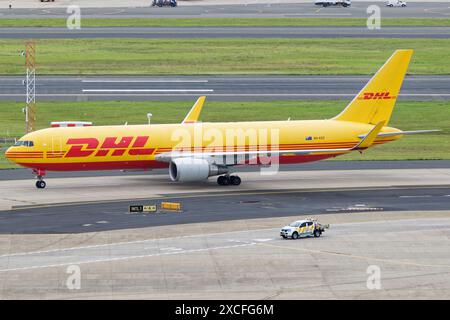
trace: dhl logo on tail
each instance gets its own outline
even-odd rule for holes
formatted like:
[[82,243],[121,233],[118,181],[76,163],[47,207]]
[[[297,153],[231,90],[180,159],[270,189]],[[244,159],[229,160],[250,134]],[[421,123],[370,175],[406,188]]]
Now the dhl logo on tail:
[[364,91],[363,96],[358,97],[358,100],[371,100],[390,99],[394,99],[398,98],[394,96],[390,96],[390,92],[365,92]]

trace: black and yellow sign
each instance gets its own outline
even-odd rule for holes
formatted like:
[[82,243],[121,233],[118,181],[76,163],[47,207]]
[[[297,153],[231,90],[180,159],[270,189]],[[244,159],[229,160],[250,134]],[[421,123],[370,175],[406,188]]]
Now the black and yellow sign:
[[150,205],[130,205],[129,208],[129,212],[132,213],[143,213],[156,212],[157,210],[157,206],[154,204]]

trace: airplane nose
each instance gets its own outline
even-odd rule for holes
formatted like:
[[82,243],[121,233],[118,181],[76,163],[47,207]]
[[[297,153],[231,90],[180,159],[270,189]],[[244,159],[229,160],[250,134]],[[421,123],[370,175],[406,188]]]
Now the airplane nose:
[[13,148],[14,147],[10,147],[6,150],[5,155],[5,157],[9,160],[11,161],[11,155]]

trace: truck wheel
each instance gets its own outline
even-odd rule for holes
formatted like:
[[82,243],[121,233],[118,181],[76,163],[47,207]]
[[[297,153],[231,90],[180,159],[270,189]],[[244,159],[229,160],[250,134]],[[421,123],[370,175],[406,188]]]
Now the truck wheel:
[[321,231],[317,229],[315,229],[314,232],[314,237],[320,237],[321,235]]
[[297,237],[299,237],[297,232],[294,232],[292,235],[292,239],[295,240],[299,238]]

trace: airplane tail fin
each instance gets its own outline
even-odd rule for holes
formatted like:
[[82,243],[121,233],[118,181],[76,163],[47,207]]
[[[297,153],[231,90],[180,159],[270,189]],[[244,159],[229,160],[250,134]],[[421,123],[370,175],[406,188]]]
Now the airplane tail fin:
[[366,123],[375,125],[383,120],[387,126],[394,107],[413,52],[413,50],[396,50],[393,54],[358,94],[340,114],[333,118],[333,120],[350,121]]

